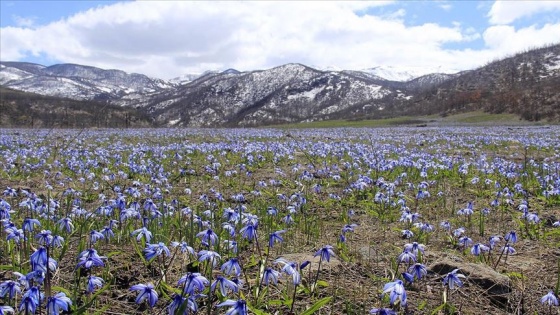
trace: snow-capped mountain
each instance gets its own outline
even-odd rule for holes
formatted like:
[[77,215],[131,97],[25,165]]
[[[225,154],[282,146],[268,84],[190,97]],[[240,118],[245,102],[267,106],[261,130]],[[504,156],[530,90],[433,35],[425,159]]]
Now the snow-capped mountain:
[[451,74],[459,72],[459,70],[445,70],[440,67],[435,68],[415,66],[410,67],[388,66],[379,66],[371,68],[361,70],[361,71],[387,80],[394,81],[405,82],[410,81],[425,75],[437,73],[440,74]]
[[159,79],[151,78],[141,74],[134,73],[130,74],[120,70],[106,70],[93,67],[73,64],[59,64],[47,67],[35,64],[14,62],[2,62],[0,72],[0,85],[18,90],[46,95],[70,98],[80,100],[89,100],[96,99],[115,100],[123,97],[144,96],[174,87],[173,83]]
[[168,91],[146,98],[140,102],[127,104],[130,106],[143,107],[163,122],[171,122],[175,125],[188,126],[237,125],[248,126],[286,122],[302,121],[310,119],[316,120],[334,118],[338,112],[360,110],[364,107],[372,111],[382,109],[379,100],[395,93],[394,90],[364,79],[339,72],[324,72],[299,64],[288,64],[263,71],[237,72],[226,71],[216,74],[207,74],[173,91]]
[[81,65],[67,64],[48,66],[18,62],[0,62],[0,85],[5,88],[79,100],[97,100],[149,114],[158,125],[179,126],[251,126],[275,123],[348,118],[356,119],[386,117],[398,115],[445,113],[477,109],[500,112],[511,106],[510,111],[531,115],[535,110],[528,111],[527,103],[535,93],[540,98],[538,105],[544,109],[531,119],[554,116],[560,76],[560,44],[530,51],[471,70],[453,74],[441,73],[440,69],[387,67],[375,67],[364,71],[327,69],[320,70],[300,64],[287,64],[270,69],[243,72],[233,69],[207,71],[203,73],[185,75],[168,81],[116,70],[107,70]]
[[[233,69],[223,71],[212,70],[199,74],[187,74],[168,81],[150,78],[140,74],[129,74],[119,70],[105,70],[93,67],[73,64],[61,64],[47,67],[30,63],[3,62],[0,77],[1,84],[9,88],[46,95],[63,97],[81,100],[103,100],[119,106],[137,108],[147,111],[160,123],[180,126],[251,125],[326,119],[366,112],[370,115],[383,112],[387,100],[406,100],[412,97],[407,91],[406,83],[388,80],[370,72],[339,70],[333,67],[324,70],[320,70],[299,64],[289,64],[265,70],[243,72]],[[413,85],[432,84],[426,80]]]
[[42,69],[46,67],[44,66],[29,63],[4,62],[6,63],[0,63],[0,85],[5,85],[11,82],[15,82],[20,81],[34,76]]
[[183,85],[188,83],[196,79],[202,75],[201,73],[187,73],[189,74],[184,74],[178,77],[173,78],[168,81],[171,83],[177,85]]

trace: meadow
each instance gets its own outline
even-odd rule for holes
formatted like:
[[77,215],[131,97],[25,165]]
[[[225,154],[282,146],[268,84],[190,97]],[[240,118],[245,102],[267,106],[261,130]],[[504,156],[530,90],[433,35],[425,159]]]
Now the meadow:
[[299,314],[559,314],[557,295],[560,289],[560,126],[472,127],[395,127],[359,128],[56,130],[0,129],[0,314]]

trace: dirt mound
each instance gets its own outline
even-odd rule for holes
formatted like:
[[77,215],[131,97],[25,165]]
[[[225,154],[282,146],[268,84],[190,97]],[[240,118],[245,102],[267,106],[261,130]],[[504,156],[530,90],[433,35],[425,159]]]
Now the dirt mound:
[[434,262],[429,268],[432,272],[442,275],[444,275],[456,269],[467,277],[465,283],[471,283],[477,285],[485,291],[485,295],[494,303],[502,307],[507,306],[510,295],[512,291],[512,287],[510,279],[506,276],[497,272],[487,265],[482,264],[462,262],[445,258],[445,259]]

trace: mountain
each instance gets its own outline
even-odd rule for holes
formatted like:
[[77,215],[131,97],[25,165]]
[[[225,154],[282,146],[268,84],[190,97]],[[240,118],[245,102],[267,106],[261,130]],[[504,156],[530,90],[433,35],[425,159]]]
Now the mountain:
[[116,100],[124,97],[131,98],[141,97],[174,87],[173,83],[158,79],[151,78],[141,74],[130,74],[120,70],[106,70],[88,66],[72,64],[59,64],[47,67],[30,63],[8,62],[0,62],[0,85],[18,90],[45,95],[69,98],[80,100]]
[[442,74],[456,73],[460,71],[444,71],[440,68],[433,68],[416,66],[410,67],[388,66],[378,66],[372,68],[364,69],[360,71],[386,80],[393,81],[405,82],[413,80],[420,77],[435,73]]
[[178,77],[173,78],[169,80],[169,82],[175,85],[182,85],[187,84],[192,81],[201,76],[201,74],[189,73],[190,74],[185,74]]
[[148,97],[140,102],[127,105],[143,108],[163,122],[170,122],[174,125],[187,126],[253,126],[276,123],[303,121],[313,119],[330,119],[337,117],[335,113],[355,107],[382,109],[378,100],[394,92],[393,90],[366,79],[339,72],[324,72],[299,64],[288,64],[268,70],[245,72],[226,72],[204,75],[186,85]]
[[508,112],[517,114],[528,120],[560,120],[559,96],[560,90],[560,43],[524,52],[511,57],[489,63],[477,69],[451,74],[437,72],[420,75],[431,69],[418,67],[414,70],[395,67],[374,67],[366,71],[326,69],[321,71],[301,64],[288,64],[270,69],[243,72],[233,69],[207,71],[201,74],[189,74],[167,81],[148,77],[141,74],[129,74],[119,70],[105,70],[84,65],[66,64],[48,66],[18,62],[0,62],[0,85],[12,89],[69,99],[94,101],[134,110],[141,115],[149,115],[156,126],[249,126],[334,119],[363,119],[393,117],[401,115],[450,114],[474,110],[482,110],[494,113]]
[[4,127],[59,128],[109,127],[114,128],[137,127],[147,127],[152,126],[152,121],[149,116],[131,108],[124,108],[102,102],[87,100],[78,100],[42,95],[0,87],[0,126]]
[[520,115],[523,119],[534,120],[546,119],[552,121],[560,121],[560,43],[520,53],[508,58],[492,62],[477,69],[461,73],[438,84],[422,90],[415,94],[414,101],[401,104],[395,110],[395,114],[440,114],[445,115],[475,110],[481,110],[493,113],[501,113],[506,112]]

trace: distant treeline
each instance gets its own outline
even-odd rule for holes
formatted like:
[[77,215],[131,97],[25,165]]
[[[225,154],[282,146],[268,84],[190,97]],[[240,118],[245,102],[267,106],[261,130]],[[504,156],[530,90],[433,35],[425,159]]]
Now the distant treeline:
[[48,128],[89,128],[93,127],[104,128],[148,127],[152,125],[149,116],[135,109],[115,106],[105,102],[91,101],[83,101],[47,96],[0,87],[0,127],[9,127]]

